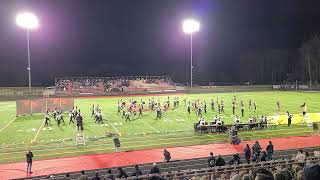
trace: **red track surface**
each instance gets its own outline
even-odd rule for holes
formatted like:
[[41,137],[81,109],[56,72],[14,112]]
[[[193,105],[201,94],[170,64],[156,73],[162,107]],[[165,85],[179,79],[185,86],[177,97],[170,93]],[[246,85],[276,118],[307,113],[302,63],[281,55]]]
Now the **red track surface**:
[[[102,168],[108,168],[118,166],[123,166],[156,162],[163,161],[163,149],[148,149],[150,150],[145,150],[126,152],[119,153],[88,155],[73,157],[56,159],[36,161],[36,152],[34,152],[35,160],[33,163],[33,172],[32,176],[36,176],[75,171],[78,171],[84,169],[86,170]],[[222,144],[197,145],[193,146],[179,147],[168,148],[172,156],[173,160],[189,159],[194,158],[207,157],[211,151],[216,155],[228,155],[236,153],[242,153],[245,144],[247,143],[251,146],[255,141],[243,141],[240,145]],[[302,136],[298,137],[276,138],[271,139],[274,145],[276,150],[284,150],[288,149],[312,147],[320,145],[320,136]],[[0,180],[27,177],[26,168],[26,163],[14,163],[12,164],[4,164],[0,165]],[[270,139],[260,139],[259,142],[263,149],[265,149]],[[24,154],[20,155],[24,157]]]

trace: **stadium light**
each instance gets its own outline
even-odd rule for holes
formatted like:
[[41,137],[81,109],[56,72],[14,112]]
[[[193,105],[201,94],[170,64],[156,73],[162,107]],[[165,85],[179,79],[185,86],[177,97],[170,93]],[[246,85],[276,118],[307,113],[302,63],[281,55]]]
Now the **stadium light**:
[[185,33],[190,35],[190,45],[191,43],[190,52],[191,65],[190,68],[190,88],[192,88],[193,84],[193,66],[192,59],[193,61],[192,54],[192,34],[198,31],[199,31],[200,27],[200,23],[198,21],[191,19],[186,19],[188,20],[184,20],[182,26],[183,30]]
[[27,12],[23,12],[25,13],[21,13],[16,16],[16,24],[20,27],[24,29],[26,29],[27,35],[27,44],[28,62],[28,66],[27,71],[28,69],[29,83],[29,91],[31,95],[31,70],[30,55],[30,51],[29,34],[29,30],[31,29],[35,29],[39,26],[39,22],[37,17],[33,13]]

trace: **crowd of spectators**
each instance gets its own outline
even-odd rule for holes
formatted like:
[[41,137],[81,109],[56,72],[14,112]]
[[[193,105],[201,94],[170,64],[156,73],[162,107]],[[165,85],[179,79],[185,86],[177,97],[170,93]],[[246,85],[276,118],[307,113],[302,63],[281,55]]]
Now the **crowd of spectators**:
[[[208,168],[206,172],[208,172],[217,168],[213,173],[202,173],[197,174],[197,170],[187,170],[181,171],[179,176],[179,172],[171,172],[171,174],[175,174],[169,179],[180,180],[207,180],[211,179],[224,180],[228,179],[233,180],[289,180],[293,179],[300,180],[316,180],[320,179],[320,161],[318,152],[314,152],[314,156],[310,157],[308,152],[301,150],[299,150],[296,155],[289,159],[283,159],[278,161],[278,162],[268,158],[268,153],[264,152],[259,160],[252,158],[248,164],[247,160],[242,161],[240,154],[234,154],[232,159],[227,161],[220,154],[215,158],[212,152],[211,152],[208,158]],[[135,165],[133,172],[129,173],[125,172],[121,167],[117,168],[117,172],[112,172],[112,170],[108,169],[106,174],[100,174],[96,172],[92,179],[96,180],[105,179],[111,180],[118,179],[151,179],[159,180],[166,179],[168,176],[161,174],[161,169],[154,162],[146,178],[140,178],[143,174],[138,165]],[[80,176],[76,179],[85,180],[89,179],[84,170],[82,170]],[[181,172],[186,172],[193,175],[181,175]],[[68,174],[66,174],[65,179],[70,179]],[[265,154],[265,159],[262,159]],[[245,155],[244,153],[244,159],[246,159]],[[249,169],[247,165],[250,165]],[[194,173],[190,173],[190,172],[194,171]]]
[[109,91],[116,89],[122,92],[124,88],[133,87],[133,89],[136,84],[139,84],[139,86],[146,86],[152,84],[156,86],[172,86],[173,84],[170,78],[163,77],[159,76],[160,77],[111,77],[105,78],[101,77],[71,78],[62,78],[56,79],[55,87],[57,91],[65,91],[86,90]]

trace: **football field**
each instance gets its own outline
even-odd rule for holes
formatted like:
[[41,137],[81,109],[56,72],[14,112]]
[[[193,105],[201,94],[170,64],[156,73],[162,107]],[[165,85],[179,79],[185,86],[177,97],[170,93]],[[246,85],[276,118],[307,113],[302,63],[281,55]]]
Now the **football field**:
[[[204,94],[170,94],[171,108],[174,97],[178,97],[180,102],[179,106],[164,113],[161,119],[156,120],[156,112],[148,110],[148,101],[152,98],[162,104],[167,100],[168,95],[152,96],[98,97],[79,98],[75,100],[75,105],[80,109],[84,119],[84,131],[86,139],[86,146],[76,146],[75,138],[76,134],[76,126],[70,123],[67,112],[64,117],[65,123],[58,127],[52,116],[49,128],[44,126],[44,114],[35,114],[31,116],[27,116],[15,117],[15,101],[0,102],[0,163],[18,162],[24,160],[26,150],[31,147],[35,155],[35,160],[40,159],[46,159],[97,153],[103,153],[114,152],[113,136],[105,135],[110,134],[120,136],[123,151],[164,147],[180,146],[224,142],[228,142],[228,134],[196,134],[193,130],[194,123],[198,122],[198,118],[193,110],[189,116],[183,100],[189,101],[197,99],[207,102],[207,113],[203,114],[206,121],[211,121],[216,114],[218,116],[216,102],[214,111],[210,106],[210,99],[217,100],[223,100],[225,112],[219,115],[226,124],[231,124],[234,120],[231,107],[232,99],[235,95],[238,105],[242,99],[245,105],[245,117],[240,119],[243,122],[247,122],[250,115],[256,117],[266,115],[276,120],[278,124],[277,128],[254,131],[241,132],[239,137],[243,140],[250,139],[295,136],[305,135],[313,133],[313,129],[305,124],[295,124],[289,128],[285,125],[284,116],[278,115],[285,115],[287,110],[293,114],[301,114],[301,106],[305,101],[308,113],[312,113],[312,121],[320,121],[320,93],[268,91],[263,92],[216,93]],[[129,104],[129,101],[146,102],[145,107],[142,118],[137,116],[128,122],[121,118],[121,114],[117,114],[117,103],[121,99]],[[93,104],[98,105],[102,111],[104,124],[96,124],[91,114]],[[256,112],[248,108],[248,103],[250,98],[257,104],[257,108]],[[278,113],[276,103],[279,100],[281,109]],[[239,105],[236,107],[236,114],[241,115]]]

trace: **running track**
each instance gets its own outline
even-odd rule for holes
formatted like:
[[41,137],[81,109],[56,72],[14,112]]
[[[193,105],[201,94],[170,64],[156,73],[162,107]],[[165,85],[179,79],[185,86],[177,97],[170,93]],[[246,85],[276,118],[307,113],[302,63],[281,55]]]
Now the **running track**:
[[[103,154],[88,155],[73,157],[56,159],[42,160],[36,161],[36,152],[34,152],[35,160],[33,163],[33,172],[32,176],[36,176],[68,172],[77,171],[83,169],[87,170],[113,167],[120,166],[125,166],[137,164],[142,164],[156,162],[163,162],[163,149],[150,149],[148,150],[143,150],[127,152]],[[247,143],[251,146],[255,141],[245,141],[238,145],[233,145],[225,143],[202,145],[168,148],[172,156],[173,160],[191,159],[194,158],[207,157],[210,151],[217,155],[219,154],[224,155],[228,155],[236,153],[242,153],[245,144]],[[300,136],[298,137],[274,138],[271,139],[274,145],[276,150],[282,150],[312,147],[320,145],[320,136]],[[21,178],[27,177],[26,168],[26,163],[3,164],[0,165],[0,179],[2,180],[6,179]],[[259,142],[263,149],[265,149],[270,139],[260,139]],[[24,154],[20,155],[24,157]]]

